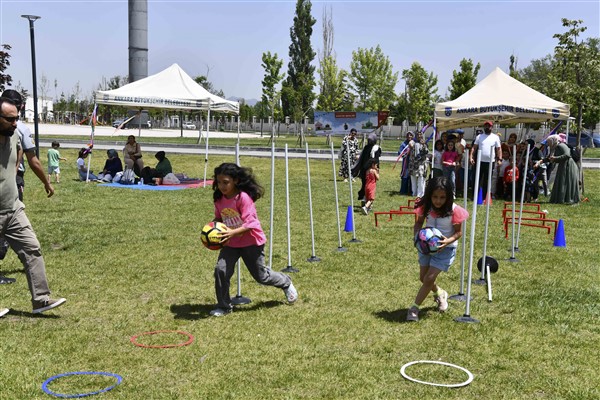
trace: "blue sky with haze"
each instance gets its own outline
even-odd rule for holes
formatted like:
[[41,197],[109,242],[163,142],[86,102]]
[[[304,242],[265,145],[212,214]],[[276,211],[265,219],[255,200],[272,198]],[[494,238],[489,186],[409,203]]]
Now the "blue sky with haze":
[[[415,60],[438,77],[438,94],[444,96],[461,59],[468,58],[481,63],[479,81],[497,66],[507,72],[511,53],[517,57],[519,69],[552,52],[557,42],[552,35],[564,32],[560,18],[581,19],[588,28],[584,36],[600,36],[600,1],[425,1],[312,1],[312,15],[317,19],[312,38],[314,51],[322,49],[322,16],[324,8],[332,11],[335,34],[334,47],[339,67],[348,69],[355,49],[380,46],[400,76]],[[158,72],[176,62],[190,75],[207,75],[215,87],[223,90],[226,96],[260,99],[264,71],[261,66],[262,52],[271,51],[284,60],[282,71],[287,71],[289,36],[295,9],[295,1],[148,1],[149,75]],[[49,96],[55,97],[54,81],[57,81],[56,95],[72,93],[78,81],[83,95],[89,95],[104,78],[128,74],[128,5],[126,0],[56,1],[0,0],[0,43],[12,45],[9,73],[15,81],[31,91],[31,55],[28,22],[20,15],[31,14],[42,16],[35,24],[36,58],[38,83],[44,74],[50,82]],[[403,90],[405,82],[399,79],[397,93]]]

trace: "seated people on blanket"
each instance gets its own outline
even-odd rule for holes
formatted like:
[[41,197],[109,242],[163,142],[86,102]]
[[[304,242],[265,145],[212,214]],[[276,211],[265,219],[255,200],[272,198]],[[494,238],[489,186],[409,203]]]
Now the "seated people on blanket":
[[94,181],[98,181],[98,176],[94,175],[92,170],[88,170],[85,160],[88,156],[90,152],[90,148],[81,148],[79,151],[79,156],[77,160],[77,165],[78,169],[79,177],[81,181],[88,181],[86,180]]
[[133,169],[136,175],[140,176],[141,172],[144,167],[144,164],[142,158],[142,153],[140,144],[136,142],[135,136],[130,135],[124,147],[123,151],[125,166],[126,169]]
[[155,168],[145,167],[142,171],[140,176],[145,180],[143,181],[151,184],[154,178],[164,178],[167,174],[172,173],[172,168],[171,164],[164,151],[160,151],[155,154],[155,158],[159,161],[158,162]]
[[106,182],[112,182],[118,172],[122,172],[123,168],[121,160],[118,155],[118,152],[114,149],[108,149],[107,152],[107,159],[104,166],[103,170],[98,176],[98,178]]

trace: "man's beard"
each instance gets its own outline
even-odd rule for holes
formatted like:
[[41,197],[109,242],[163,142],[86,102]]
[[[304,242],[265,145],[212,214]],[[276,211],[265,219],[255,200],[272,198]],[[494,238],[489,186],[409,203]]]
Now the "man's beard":
[[8,130],[2,130],[0,131],[0,135],[7,137],[9,137],[13,136],[15,130],[11,130],[7,129]]

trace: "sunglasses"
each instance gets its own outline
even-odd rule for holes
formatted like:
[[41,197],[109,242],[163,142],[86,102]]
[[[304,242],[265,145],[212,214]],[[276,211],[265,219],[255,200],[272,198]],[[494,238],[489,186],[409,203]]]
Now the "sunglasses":
[[13,117],[9,117],[2,115],[0,115],[0,117],[7,121],[11,123],[13,123],[19,120],[19,116]]

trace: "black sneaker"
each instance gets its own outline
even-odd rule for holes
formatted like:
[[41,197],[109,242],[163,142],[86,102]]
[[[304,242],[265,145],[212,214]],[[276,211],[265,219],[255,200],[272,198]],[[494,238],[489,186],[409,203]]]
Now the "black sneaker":
[[57,299],[48,299],[44,301],[34,301],[32,302],[33,308],[33,313],[35,314],[42,313],[44,312],[52,309],[58,307],[66,302],[66,298],[61,298]]
[[7,253],[9,248],[10,248],[8,243],[3,237],[1,238],[0,239],[0,260],[3,260],[5,257]]
[[15,278],[11,278],[3,276],[0,276],[0,284],[10,284],[16,282],[16,280]]

